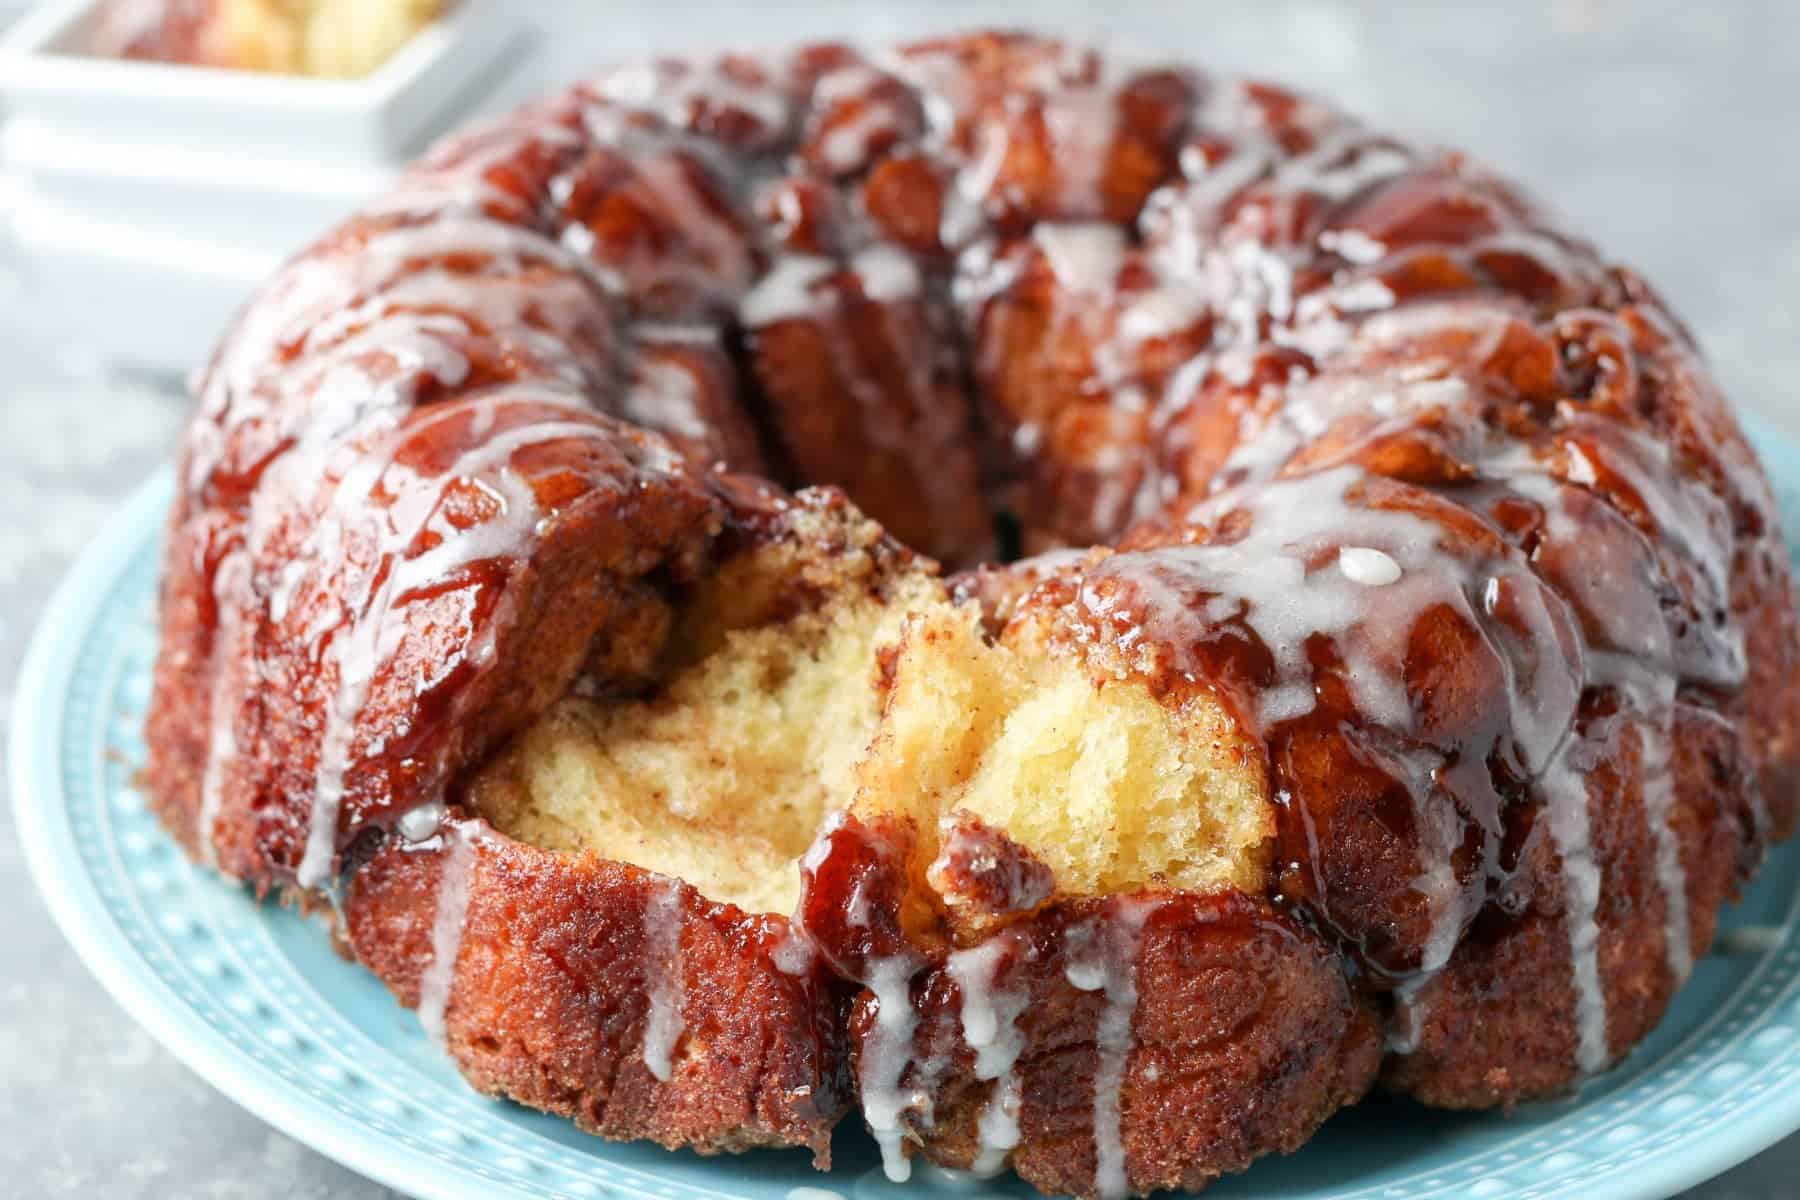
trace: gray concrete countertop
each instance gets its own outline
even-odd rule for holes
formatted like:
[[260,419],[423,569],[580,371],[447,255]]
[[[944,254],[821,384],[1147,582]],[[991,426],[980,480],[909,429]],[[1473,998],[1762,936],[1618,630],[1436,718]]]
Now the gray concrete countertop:
[[[754,44],[830,32],[879,37],[990,21],[1112,34],[1226,67],[1249,69],[1325,93],[1403,132],[1457,144],[1532,185],[1618,258],[1642,268],[1697,331],[1730,395],[1800,436],[1800,134],[1800,4],[1510,0],[1466,4],[1221,0],[1203,5],[1045,0],[1023,3],[762,4],[624,3],[605,7],[532,0],[527,7],[557,36],[544,38],[503,90],[512,96],[542,89],[605,57],[691,44]],[[0,1193],[19,1196],[364,1198],[391,1195],[270,1129],[208,1088],[135,1026],[88,975],[57,933],[24,872],[9,804],[0,814],[0,1091]],[[79,323],[40,311],[29,275],[0,239],[0,512],[0,724],[38,698],[12,696],[19,661],[52,587],[127,491],[169,456],[187,401],[110,376],[81,352]],[[1800,1138],[1693,1192],[1701,1200],[1772,1200],[1800,1193]]]

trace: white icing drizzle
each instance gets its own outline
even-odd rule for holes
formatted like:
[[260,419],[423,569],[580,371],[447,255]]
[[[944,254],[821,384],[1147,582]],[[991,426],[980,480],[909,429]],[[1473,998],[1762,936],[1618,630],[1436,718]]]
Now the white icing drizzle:
[[501,172],[524,156],[580,149],[580,133],[546,113],[513,115],[477,124],[438,144],[407,172],[393,190],[366,203],[358,212],[365,215],[425,218],[446,213],[506,215],[516,219],[529,214],[519,212],[520,198],[495,185],[489,173]]
[[[848,812],[844,809],[832,809],[825,814],[812,842],[800,863],[800,868],[804,875],[813,875],[831,854],[831,838],[847,824]],[[799,927],[798,915],[795,927]]]
[[1646,715],[1638,727],[1641,801],[1646,823],[1653,842],[1655,879],[1664,900],[1665,958],[1672,977],[1678,986],[1692,973],[1693,949],[1687,892],[1688,879],[1682,859],[1680,841],[1672,819],[1677,798],[1673,765],[1677,687],[1668,631],[1659,614],[1650,623],[1654,628],[1644,631],[1644,653],[1642,659],[1625,653],[1592,654],[1595,682],[1614,685]]
[[431,933],[432,959],[421,974],[417,1012],[423,1030],[438,1047],[446,1046],[445,1017],[454,986],[455,972],[466,924],[478,836],[465,822],[453,822],[446,827]]
[[859,251],[851,259],[851,268],[859,278],[863,292],[871,301],[890,302],[912,299],[919,295],[922,287],[918,270],[910,255],[896,246],[882,242]]
[[1321,232],[1316,241],[1321,249],[1334,253],[1353,265],[1364,266],[1378,262],[1387,255],[1387,246],[1357,229],[1329,229]]
[[858,881],[854,886],[847,902],[845,920],[851,928],[866,928],[869,924],[869,909],[870,897],[862,882]]
[[1422,1043],[1426,1013],[1422,992],[1432,977],[1422,974],[1404,982],[1395,988],[1393,995],[1394,1008],[1385,1033],[1384,1047],[1389,1053],[1408,1055],[1417,1051]]
[[[491,334],[522,342],[572,385],[592,384],[604,366],[584,344],[581,330],[594,337],[606,326],[599,295],[610,285],[606,274],[539,233],[476,213],[451,213],[428,222],[374,233],[351,254],[313,253],[291,263],[247,311],[204,381],[200,420],[192,427],[187,487],[199,491],[228,449],[238,426],[266,419],[302,446],[325,448],[373,407],[410,408],[423,373],[452,388],[467,378],[468,362],[450,340],[470,334],[469,316],[481,320]],[[472,254],[486,259],[476,270],[450,271],[438,261],[448,255],[466,260]],[[548,263],[559,270],[524,279],[527,263]],[[401,370],[368,369],[358,356],[391,361]],[[316,463],[297,477],[316,484],[320,472]],[[290,361],[284,348],[298,344],[303,352]]]
[[939,232],[940,241],[947,246],[958,247],[970,245],[983,237],[989,229],[986,207],[987,198],[995,189],[1011,143],[1010,132],[1004,125],[994,123],[983,126],[978,154],[959,167],[952,186],[944,200]]
[[1107,976],[1104,964],[1096,960],[1086,960],[1069,963],[1065,969],[1065,977],[1072,987],[1084,991],[1098,991],[1105,987]]
[[1459,817],[1445,806],[1431,801],[1435,773],[1445,764],[1441,756],[1426,749],[1397,757],[1396,765],[1405,770],[1424,868],[1412,883],[1414,888],[1425,900],[1430,921],[1417,972],[1394,988],[1394,1017],[1385,1035],[1389,1051],[1405,1054],[1418,1050],[1427,1013],[1425,988],[1447,966],[1473,913],[1473,898],[1456,877],[1453,856],[1463,835]]
[[[1097,1065],[1094,1078],[1093,1131],[1096,1159],[1094,1189],[1103,1200],[1116,1200],[1130,1193],[1122,1128],[1122,1091],[1135,1041],[1133,1030],[1138,998],[1137,959],[1143,925],[1160,905],[1158,900],[1117,901],[1109,914],[1089,924],[1072,928],[1066,936],[1067,952],[1073,956],[1065,972],[1077,988],[1104,992],[1104,1002],[1096,1028]],[[1099,987],[1082,987],[1097,980]]]
[[1059,213],[1089,218],[1104,214],[1104,183],[1119,122],[1120,91],[1143,68],[1123,54],[1104,55],[1090,49],[1065,45],[1054,58],[1047,58],[1027,75],[1027,82],[1042,92],[1042,120],[1050,142],[1049,153],[1059,172]]
[[[541,515],[532,488],[506,465],[515,450],[560,438],[604,438],[604,428],[584,422],[541,419],[510,429],[466,452],[444,474],[442,487],[409,491],[383,515],[378,553],[388,570],[370,569],[374,590],[358,607],[352,603],[330,632],[323,655],[336,669],[337,687],[326,703],[306,845],[294,878],[303,887],[319,887],[330,874],[336,850],[337,823],[360,716],[382,663],[395,651],[407,625],[392,613],[415,589],[447,577],[476,562],[524,553]],[[329,562],[347,523],[358,519],[399,448],[391,442],[362,457],[337,486],[328,515],[321,519],[314,534],[325,542],[320,556]],[[498,513],[464,530],[441,518],[440,504],[452,482],[477,478],[491,471],[486,490],[500,504]],[[408,559],[403,556],[427,528],[439,535],[438,544]],[[470,651],[478,662],[492,652],[491,625]]]
[[1356,583],[1372,587],[1384,587],[1399,581],[1403,574],[1402,568],[1391,556],[1380,550],[1364,547],[1344,546],[1339,551],[1339,567],[1345,577]]
[[734,224],[717,213],[697,189],[692,172],[701,168],[692,164],[691,156],[681,157],[668,153],[639,155],[634,164],[637,175],[646,183],[663,209],[693,246],[700,251],[715,279],[732,291],[739,290],[750,274],[751,264],[748,241]]
[[[1123,230],[1101,222],[1040,222],[1031,235],[1058,285],[1054,321],[1076,326],[1079,339],[1092,347],[1093,384],[1109,393],[1110,405],[1104,412],[1114,429],[1094,431],[1098,442],[1088,461],[1094,485],[1088,526],[1097,537],[1122,529],[1130,518],[1148,516],[1159,507],[1160,494],[1153,458],[1142,446],[1138,414],[1151,407],[1142,370],[1144,342],[1182,331],[1205,315],[1199,294],[1178,283],[1165,281],[1146,290],[1120,291],[1120,275],[1128,260],[1150,268],[1131,248]],[[1014,443],[1027,458],[1036,452],[1046,431],[1027,420],[1014,431]]]
[[[1602,875],[1594,858],[1586,771],[1574,761],[1583,744],[1572,734],[1572,716],[1584,670],[1572,671],[1566,716],[1558,703],[1553,721],[1530,711],[1529,697],[1539,695],[1544,683],[1541,665],[1530,689],[1519,678],[1508,678],[1508,691],[1514,706],[1513,725],[1526,766],[1538,773],[1538,788],[1547,809],[1550,831],[1562,863],[1577,1033],[1576,1063],[1581,1072],[1591,1074],[1603,1069],[1608,1060],[1607,1013],[1598,960],[1600,933],[1597,917]],[[1531,638],[1543,653],[1560,642],[1547,619],[1541,619]],[[1525,611],[1528,617],[1545,615],[1542,603]],[[1552,738],[1550,730],[1558,725],[1567,731],[1561,738]],[[1490,607],[1497,588],[1489,585]],[[1543,598],[1543,590],[1531,590],[1530,594]]]
[[1665,902],[1665,953],[1670,972],[1677,985],[1687,980],[1693,969],[1693,946],[1687,894],[1687,875],[1681,857],[1680,842],[1671,820],[1675,803],[1675,780],[1672,769],[1672,728],[1643,727],[1641,768],[1644,812],[1654,841],[1656,877]]
[[[313,394],[312,402],[325,408],[327,420],[332,407],[349,413],[370,402],[370,393],[381,387],[408,386],[413,375],[427,374],[449,389],[459,386],[467,377],[471,366],[466,356],[447,339],[468,336],[471,327],[465,316],[393,310],[397,304],[432,291],[444,281],[429,275],[403,282],[400,301],[387,296],[349,308],[310,328],[306,341],[311,357],[278,382],[284,397],[293,398]],[[357,365],[361,357],[387,357],[398,370],[399,377],[376,384]],[[331,376],[348,368],[356,371],[346,386],[330,387]]]
[[771,952],[772,961],[778,970],[785,974],[799,976],[810,973],[816,958],[816,948],[797,922],[791,921],[784,935]]
[[848,174],[861,168],[871,158],[871,148],[877,139],[890,134],[895,129],[891,114],[874,105],[867,105],[850,120],[840,120],[825,131],[819,142],[821,159],[829,170],[839,174]]
[[[1699,569],[1716,602],[1726,604],[1730,595],[1732,560],[1732,520],[1727,503],[1703,486],[1660,487],[1653,475],[1668,477],[1677,474],[1668,445],[1624,426],[1607,426],[1601,434],[1600,451],[1604,467],[1621,478],[1642,502],[1654,523]],[[1595,448],[1571,442],[1568,447],[1570,481],[1584,485],[1594,483],[1594,465],[1588,458]],[[1745,668],[1742,630],[1733,624],[1726,636],[1729,657],[1722,682],[1741,681]]]
[[1389,140],[1372,134],[1356,122],[1343,122],[1338,129],[1326,135],[1310,151],[1283,161],[1276,172],[1276,185],[1297,191],[1310,191],[1330,200],[1342,200],[1372,184],[1402,173],[1414,163],[1415,154]]
[[1023,1081],[1017,1070],[1011,1070],[997,1078],[993,1094],[979,1116],[977,1124],[978,1152],[971,1165],[971,1173],[984,1178],[995,1176],[1005,1169],[1023,1137],[1019,1116],[1023,1102]]
[[404,842],[415,844],[423,843],[435,837],[447,818],[447,809],[442,802],[434,801],[415,806],[403,814],[396,824],[396,830]]
[[[369,304],[450,307],[482,324],[491,336],[515,341],[527,347],[558,374],[593,387],[609,368],[615,306],[609,298],[623,286],[615,272],[565,248],[559,243],[540,238],[507,249],[504,241],[470,248],[487,256],[478,273],[448,271],[429,264],[430,258],[395,265],[396,277],[362,286],[376,292]],[[544,265],[555,267],[553,271],[532,268]]]
[[1030,1000],[1024,989],[997,987],[997,975],[1013,942],[1009,937],[997,936],[969,949],[952,952],[945,969],[960,991],[964,1041],[976,1051],[975,1078],[995,1081],[993,1091],[976,1122],[979,1150],[971,1169],[977,1176],[990,1177],[1003,1169],[1020,1140],[1019,1109],[1022,1098],[1022,1084],[1015,1067],[1025,1047],[1025,1036],[1016,1023]]
[[815,291],[816,285],[830,277],[837,269],[833,260],[815,255],[790,254],[779,257],[769,272],[744,295],[739,304],[739,318],[747,328],[760,328],[785,320],[818,316],[831,302],[830,298]]
[[902,1081],[913,1059],[913,1040],[918,1021],[911,997],[912,961],[902,957],[876,958],[869,963],[865,982],[877,1003],[874,1024],[864,1042],[859,1075],[864,1117],[881,1148],[885,1173],[892,1182],[905,1182],[911,1175],[911,1162],[902,1149],[905,1114],[916,1106],[919,1098],[902,1090]]
[[[389,619],[393,606],[415,588],[448,575],[465,565],[517,551],[540,516],[531,488],[509,471],[502,471],[495,494],[505,502],[500,517],[462,531],[446,521],[440,522],[443,542],[411,559],[392,563],[367,607],[331,640],[328,651],[338,670],[338,687],[328,703],[306,845],[294,877],[301,887],[319,887],[328,877],[336,853],[337,823],[359,718],[382,663],[405,628],[404,622]],[[439,512],[435,504],[421,507],[416,524],[404,528],[388,544],[386,553],[397,559]],[[499,448],[490,442],[487,453],[497,453]]]
[[1602,876],[1593,856],[1586,775],[1570,766],[1566,749],[1539,781],[1546,798],[1551,836],[1562,860],[1566,911],[1576,1005],[1577,1065],[1584,1074],[1595,1074],[1606,1066],[1609,1056],[1605,997],[1599,971],[1598,955],[1600,934],[1597,918]]
[[[879,139],[893,137],[900,132],[893,107],[879,101],[873,93],[890,78],[868,64],[856,63],[825,74],[815,85],[814,98],[818,106],[817,115],[831,122],[814,139],[819,158],[828,171],[841,175],[853,173],[868,164]],[[839,106],[856,102],[861,106],[846,119]]]
[[[1678,669],[1673,660],[1672,637],[1660,610],[1638,611],[1627,606],[1604,629],[1608,637],[1629,648],[1625,651],[1589,651],[1588,660],[1592,682],[1614,686],[1644,716],[1638,727],[1640,751],[1639,772],[1643,810],[1653,846],[1656,881],[1664,899],[1665,959],[1678,986],[1692,973],[1693,951],[1687,892],[1688,880],[1672,818],[1676,798],[1672,759]],[[1566,546],[1580,545],[1581,527],[1567,511],[1564,487],[1524,462],[1511,461],[1504,468],[1512,486],[1544,507],[1551,536]],[[1597,967],[1590,970],[1577,962],[1575,971],[1586,1016],[1577,1020],[1587,1041],[1586,1059],[1605,1062],[1604,1002],[1597,993]],[[1703,558],[1730,554],[1717,546],[1719,527],[1711,516],[1688,523],[1689,550]],[[1648,498],[1663,492],[1640,474],[1633,487],[1665,512],[1682,502],[1691,513],[1696,502]],[[1572,899],[1570,919],[1582,927],[1571,935],[1578,960],[1584,951],[1591,914],[1584,916]],[[1578,866],[1566,885],[1572,895],[1587,888],[1586,867]],[[1741,636],[1722,646],[1730,660],[1742,657]],[[1601,603],[1600,619],[1612,617],[1616,604]],[[1586,837],[1573,819],[1566,824],[1571,836]],[[1578,982],[1591,973],[1596,981],[1593,989]],[[1613,467],[1617,455],[1606,460]]]
[[610,291],[614,285],[594,264],[552,238],[525,227],[483,217],[454,215],[427,222],[383,231],[369,238],[360,248],[348,273],[355,293],[364,294],[382,290],[415,268],[446,257],[484,256],[496,261],[501,275],[514,275],[522,264],[535,261],[559,267],[578,277],[586,277]]
[[[1198,520],[1218,519],[1239,506],[1252,514],[1250,532],[1240,541],[1224,545],[1176,546],[1112,556],[1083,577],[1082,604],[1098,614],[1110,611],[1113,600],[1093,587],[1101,579],[1129,580],[1159,624],[1159,644],[1176,648],[1196,645],[1222,622],[1239,619],[1256,633],[1275,658],[1279,680],[1260,698],[1259,721],[1265,726],[1306,715],[1315,704],[1306,640],[1317,633],[1336,637],[1344,653],[1353,697],[1374,722],[1403,730],[1412,727],[1412,708],[1401,678],[1407,633],[1416,614],[1442,602],[1468,614],[1467,567],[1439,547],[1440,527],[1410,513],[1353,506],[1347,496],[1365,477],[1360,468],[1346,466],[1268,485],[1248,493],[1222,493],[1194,516]],[[1386,588],[1382,621],[1369,621],[1368,589],[1337,569],[1312,569],[1311,562],[1340,538],[1379,548],[1405,570],[1402,579]]]
[[631,381],[621,405],[621,412],[629,421],[678,437],[704,443],[712,437],[713,429],[700,409],[701,385],[687,365],[680,362],[639,357],[633,364]]
[[1095,1094],[1093,1119],[1096,1157],[1095,1190],[1103,1198],[1124,1196],[1130,1193],[1122,1134],[1121,1094],[1133,1041],[1131,1028],[1137,1001],[1134,964],[1128,964],[1109,979],[1105,990],[1106,1002],[1097,1031],[1099,1059],[1094,1082]]
[[[754,59],[745,55],[733,55],[729,67],[725,58],[685,61],[666,59],[631,64],[614,70],[598,81],[598,91],[610,100],[659,114],[676,128],[694,129],[698,121],[731,109],[751,117],[761,125],[761,143],[773,143],[784,134],[792,120],[793,99],[770,79],[779,79],[785,65],[778,59]],[[755,82],[739,75],[761,76]]]
[[643,1060],[656,1080],[667,1082],[673,1074],[673,1055],[686,1025],[683,1014],[684,976],[681,952],[683,913],[682,883],[674,878],[660,878],[648,892],[644,913],[647,965],[650,977],[648,989],[649,1005],[642,1047]]
[[1113,92],[1099,88],[1064,88],[1051,93],[1044,106],[1045,128],[1053,147],[1052,154],[1060,172],[1060,209],[1069,215],[1098,216],[1104,211],[1104,193],[1101,185],[1109,164],[1109,151],[1114,140],[1118,118],[1118,96]]
[[976,85],[973,75],[955,53],[943,47],[913,47],[903,52],[894,48],[884,48],[876,53],[874,60],[880,67],[903,81],[917,93],[927,121],[926,145],[937,150],[944,151],[955,131],[961,114],[968,111],[975,97]]
[[1118,320],[1118,334],[1127,342],[1134,345],[1175,334],[1195,324],[1206,316],[1207,310],[1202,298],[1196,293],[1182,286],[1166,283],[1149,291],[1136,294],[1129,299]]
[[[1104,56],[1080,47],[1058,47],[1024,72],[1013,86],[1009,115],[1034,106],[1040,113],[1050,155],[1058,174],[1053,216],[1081,220],[1102,216],[1105,206],[1103,183],[1118,130],[1120,90],[1150,66],[1117,54]],[[880,56],[881,65],[916,89],[927,119],[926,146],[943,151],[958,128],[960,117],[974,109],[982,87],[965,63],[946,50],[914,50]],[[1011,144],[1013,120],[1001,115],[981,122],[975,129],[976,145],[973,155],[959,155],[955,180],[945,199],[939,234],[946,246],[963,247],[982,235],[988,225],[985,206],[995,190]]]
[[1041,222],[1033,228],[1032,238],[1044,254],[1049,267],[1061,286],[1072,293],[1089,296],[1104,294],[1111,291],[1125,255],[1127,244],[1124,231],[1114,225],[1096,222]]
[[214,675],[209,700],[209,732],[207,756],[202,778],[200,806],[196,821],[196,835],[203,862],[215,868],[219,865],[214,829],[223,806],[225,774],[238,752],[235,730],[237,712],[232,700],[232,686],[238,682],[230,666],[241,657],[245,611],[250,603],[251,560],[242,547],[232,550],[219,565],[214,576],[214,603],[220,616],[215,636]]

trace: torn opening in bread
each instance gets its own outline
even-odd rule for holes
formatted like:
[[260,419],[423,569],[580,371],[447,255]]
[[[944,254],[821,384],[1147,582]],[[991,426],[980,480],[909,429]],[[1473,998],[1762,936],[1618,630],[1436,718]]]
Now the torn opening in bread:
[[509,836],[564,853],[592,852],[686,880],[707,896],[755,912],[793,912],[802,858],[827,812],[841,808],[911,817],[928,860],[944,818],[965,813],[1005,833],[1051,868],[1058,894],[1107,894],[1161,882],[1180,888],[1261,887],[1272,829],[1263,776],[1231,713],[1203,694],[1175,701],[1154,694],[1143,679],[1096,669],[1077,647],[1056,640],[1054,611],[1038,612],[991,637],[974,605],[954,603],[929,562],[884,563],[871,544],[843,531],[867,522],[809,514],[787,536],[730,559],[680,599],[669,621],[659,678],[647,694],[624,698],[571,695],[554,706],[478,773],[467,791],[470,806]]

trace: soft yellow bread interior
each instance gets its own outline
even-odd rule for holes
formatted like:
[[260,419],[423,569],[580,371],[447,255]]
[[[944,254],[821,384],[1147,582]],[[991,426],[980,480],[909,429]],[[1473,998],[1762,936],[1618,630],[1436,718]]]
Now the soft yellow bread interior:
[[999,644],[989,641],[967,611],[938,609],[909,620],[895,664],[890,698],[877,738],[859,769],[858,812],[895,811],[912,814],[929,846],[939,818],[961,810],[1006,833],[1053,869],[1060,892],[1108,895],[1160,880],[1177,887],[1201,889],[1221,884],[1259,890],[1267,864],[1274,822],[1258,757],[1231,715],[1204,694],[1177,705],[1155,697],[1140,679],[1095,671],[1080,656],[1041,637],[1038,625],[1015,626]]
[[493,825],[517,839],[567,853],[588,851],[685,879],[709,897],[758,912],[793,912],[799,888],[798,864],[827,812],[850,804],[858,813],[899,812],[917,820],[922,865],[935,855],[940,819],[961,810],[1004,832],[1051,867],[1063,894],[1111,893],[1162,880],[1176,887],[1261,886],[1273,824],[1258,760],[1225,710],[1202,697],[1176,704],[1157,698],[1139,678],[1095,670],[1080,651],[1019,622],[1000,640],[987,636],[973,607],[952,603],[935,574],[915,567],[882,575],[850,549],[851,568],[777,547],[728,565],[690,597],[673,622],[662,681],[650,696],[627,700],[568,697],[510,744],[473,782],[467,799]]
[[669,647],[675,671],[652,697],[622,703],[567,697],[482,770],[470,792],[471,804],[496,827],[519,839],[558,851],[592,851],[689,881],[705,895],[757,912],[791,913],[797,898],[800,859],[829,808],[842,807],[854,790],[854,768],[879,719],[878,646],[895,642],[905,612],[948,604],[936,576],[918,572],[879,592],[843,580],[822,605],[770,624],[742,627],[779,599],[769,580],[781,578],[760,562],[753,569],[724,571],[704,588],[678,622]]

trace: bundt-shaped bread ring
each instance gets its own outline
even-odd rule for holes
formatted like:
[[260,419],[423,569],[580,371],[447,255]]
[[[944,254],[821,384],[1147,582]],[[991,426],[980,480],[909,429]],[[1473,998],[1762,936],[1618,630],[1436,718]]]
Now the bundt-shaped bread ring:
[[439,145],[388,195],[291,262],[240,320],[205,375],[170,520],[147,783],[164,821],[192,852],[263,891],[336,896],[344,940],[445,1043],[472,1082],[611,1135],[709,1151],[800,1144],[824,1161],[831,1125],[857,1102],[900,1178],[912,1154],[1086,1196],[1191,1188],[1302,1141],[1378,1081],[1435,1106],[1488,1107],[1556,1094],[1615,1061],[1650,1030],[1711,939],[1718,910],[1795,821],[1800,649],[1790,572],[1767,482],[1689,337],[1639,278],[1557,231],[1523,196],[1452,153],[1419,151],[1282,90],[1019,35],[973,34],[869,54],[839,46],[624,67]]

